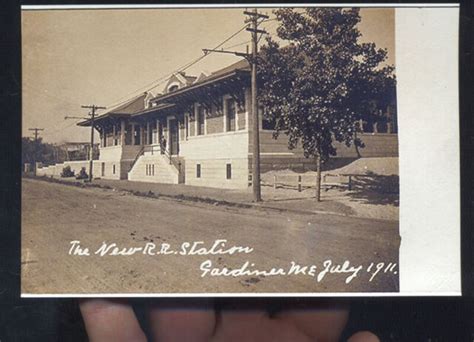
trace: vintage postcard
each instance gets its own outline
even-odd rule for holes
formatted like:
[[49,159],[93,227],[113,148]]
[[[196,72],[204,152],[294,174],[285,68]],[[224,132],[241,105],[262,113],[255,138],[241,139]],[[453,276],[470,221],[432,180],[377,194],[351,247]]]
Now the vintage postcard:
[[102,296],[333,296],[460,295],[460,267],[458,87],[458,5],[406,6],[327,5],[327,6],[262,5],[247,8],[241,5],[135,6],[23,6],[22,11],[22,239],[21,288],[23,297]]

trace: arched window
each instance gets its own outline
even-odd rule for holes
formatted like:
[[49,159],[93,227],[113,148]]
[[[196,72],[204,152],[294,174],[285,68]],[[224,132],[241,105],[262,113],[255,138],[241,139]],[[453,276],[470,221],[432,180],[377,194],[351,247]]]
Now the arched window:
[[173,85],[168,88],[168,92],[173,92],[179,89],[179,86],[175,84],[176,85]]

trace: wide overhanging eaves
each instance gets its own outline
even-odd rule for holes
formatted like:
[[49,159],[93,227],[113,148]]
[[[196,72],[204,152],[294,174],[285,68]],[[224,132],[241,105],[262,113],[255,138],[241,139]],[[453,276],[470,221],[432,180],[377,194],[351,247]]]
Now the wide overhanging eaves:
[[[101,115],[99,116],[94,119],[94,123],[97,123],[102,122],[109,119],[117,118],[130,117],[130,114],[126,113],[105,113],[107,114]],[[91,119],[88,119],[77,123],[78,126],[87,127],[91,125]]]
[[249,74],[248,71],[242,70],[235,70],[231,72],[217,77],[213,77],[197,84],[192,85],[161,96],[151,101],[157,103],[161,103],[164,101],[177,104],[183,101],[201,97],[204,94],[220,89],[224,86],[226,88],[235,88],[236,85],[240,85],[240,82],[244,82],[248,78]]
[[[244,69],[238,69],[227,73],[213,77],[212,76],[201,82],[177,90],[171,93],[160,96],[153,100],[157,105],[151,107],[133,114],[129,113],[116,113],[112,112],[106,113],[95,118],[94,122],[98,123],[116,118],[133,118],[147,115],[148,114],[156,114],[167,109],[178,106],[189,101],[202,99],[202,97],[215,91],[230,91],[237,88],[247,80],[249,76],[249,71]],[[86,127],[91,125],[91,119],[90,119],[77,123],[78,126]]]
[[155,114],[166,109],[172,108],[176,106],[175,105],[174,103],[161,103],[157,105],[146,109],[132,115],[131,117],[136,117],[148,114]]

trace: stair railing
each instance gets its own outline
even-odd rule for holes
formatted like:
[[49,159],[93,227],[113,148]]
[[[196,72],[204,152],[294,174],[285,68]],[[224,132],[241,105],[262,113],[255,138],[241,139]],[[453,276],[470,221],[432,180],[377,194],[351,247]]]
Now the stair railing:
[[175,160],[167,149],[163,147],[161,150],[165,156],[168,160],[170,165],[173,165],[177,170],[180,175],[181,172],[181,163],[178,158],[178,161]]
[[151,152],[152,155],[156,153],[157,152],[165,156],[171,166],[172,165],[178,171],[178,175],[179,179],[181,179],[183,175],[182,174],[182,167],[180,160],[175,160],[170,153],[164,146],[154,145],[143,145],[135,157],[134,160],[131,165],[130,170],[131,170],[141,155],[142,155],[146,152]]
[[137,161],[144,152],[145,150],[145,146],[142,146],[136,155],[130,167],[130,170],[134,169],[133,168],[133,167]]
[[160,151],[160,147],[156,145],[145,145],[144,148],[144,152],[151,152],[152,156],[153,155],[157,152],[159,153]]

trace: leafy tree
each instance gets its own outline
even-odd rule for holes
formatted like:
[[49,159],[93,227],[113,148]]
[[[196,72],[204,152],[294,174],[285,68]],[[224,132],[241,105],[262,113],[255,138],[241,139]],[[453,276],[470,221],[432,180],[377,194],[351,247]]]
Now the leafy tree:
[[[34,139],[27,137],[22,137],[22,163],[27,163],[34,164],[35,162],[40,162],[46,165],[50,165],[58,163],[62,163],[67,160],[88,160],[89,156],[87,149],[80,149],[76,151],[69,151],[69,156],[61,146],[43,142],[41,136],[35,143]],[[95,160],[99,158],[99,148],[96,144],[93,151],[93,157]]]
[[289,138],[289,148],[292,149],[301,143],[306,158],[316,158],[317,170],[317,190],[316,199],[320,201],[321,163],[337,153],[332,142],[337,141],[350,146],[363,147],[362,142],[357,138],[358,120],[379,115],[379,108],[385,110],[389,100],[389,94],[395,87],[394,67],[380,65],[386,60],[387,50],[376,49],[375,43],[361,43],[359,39],[361,35],[357,27],[360,21],[359,8],[307,8],[303,10],[285,8],[274,11],[278,22],[277,35],[282,44],[268,36],[259,54],[259,102],[264,108],[264,119],[275,123],[274,139],[283,131]]
[[22,163],[29,163],[33,164],[35,161],[44,163],[45,164],[54,164],[56,161],[56,150],[54,145],[46,143],[44,143],[40,137],[36,142],[32,139],[27,137],[22,137]]

